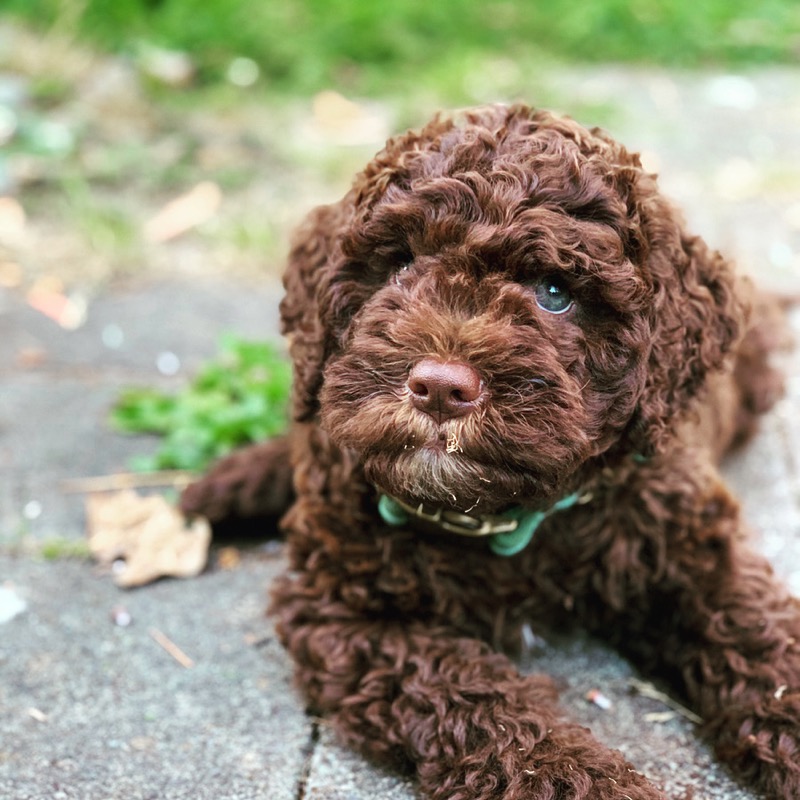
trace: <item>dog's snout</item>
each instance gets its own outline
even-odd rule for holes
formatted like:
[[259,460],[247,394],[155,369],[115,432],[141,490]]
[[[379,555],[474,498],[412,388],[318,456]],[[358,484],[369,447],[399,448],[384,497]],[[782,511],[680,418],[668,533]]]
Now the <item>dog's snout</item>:
[[481,378],[474,368],[464,362],[444,362],[434,358],[425,358],[416,364],[410,371],[407,383],[412,404],[418,409],[428,414],[440,423],[446,420],[464,416],[475,410],[482,392]]

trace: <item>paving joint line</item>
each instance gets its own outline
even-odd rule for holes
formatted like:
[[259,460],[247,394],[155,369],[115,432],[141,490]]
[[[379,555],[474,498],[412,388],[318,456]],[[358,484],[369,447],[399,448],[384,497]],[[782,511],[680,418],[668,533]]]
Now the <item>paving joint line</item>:
[[313,758],[320,740],[320,721],[315,718],[311,718],[311,728],[308,740],[303,750],[304,759],[298,780],[298,788],[296,796],[296,800],[305,800],[307,786],[310,778]]

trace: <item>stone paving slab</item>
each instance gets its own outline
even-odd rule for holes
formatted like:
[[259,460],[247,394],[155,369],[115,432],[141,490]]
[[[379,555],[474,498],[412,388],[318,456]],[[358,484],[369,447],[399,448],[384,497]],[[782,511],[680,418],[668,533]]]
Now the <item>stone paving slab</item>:
[[[265,587],[284,565],[281,557],[251,557],[234,572],[214,570],[192,581],[163,581],[144,590],[123,593],[85,562],[47,562],[1,555],[0,574],[5,585],[13,585],[28,604],[27,611],[3,626],[0,644],[0,799],[14,800],[198,798],[212,800],[295,800],[312,729],[290,687],[290,666],[264,621]],[[153,640],[151,629],[161,631],[195,662],[186,669]],[[129,627],[117,627],[111,620],[112,609],[123,604],[134,621]]]

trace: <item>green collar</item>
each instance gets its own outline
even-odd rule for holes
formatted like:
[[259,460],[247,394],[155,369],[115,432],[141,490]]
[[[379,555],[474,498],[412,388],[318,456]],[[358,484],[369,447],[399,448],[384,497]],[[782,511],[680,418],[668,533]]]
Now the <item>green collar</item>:
[[497,515],[481,515],[475,516],[440,508],[428,512],[422,503],[415,507],[382,492],[378,504],[379,514],[386,523],[395,527],[404,525],[413,519],[420,519],[447,532],[470,537],[491,537],[488,544],[494,553],[504,556],[512,556],[523,550],[530,542],[541,523],[554,513],[591,500],[591,493],[580,494],[576,492],[558,501],[545,511],[533,511],[517,506]]

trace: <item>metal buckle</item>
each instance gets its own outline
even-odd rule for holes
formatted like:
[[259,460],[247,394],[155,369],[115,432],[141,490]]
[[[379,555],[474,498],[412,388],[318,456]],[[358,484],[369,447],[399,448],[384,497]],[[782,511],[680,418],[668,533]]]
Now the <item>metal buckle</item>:
[[490,515],[475,517],[460,512],[439,508],[430,513],[426,511],[423,502],[416,507],[407,504],[394,497],[394,501],[410,514],[424,521],[435,525],[448,532],[469,537],[481,537],[503,533],[509,533],[515,531],[519,524],[518,520],[511,519],[497,515]]

